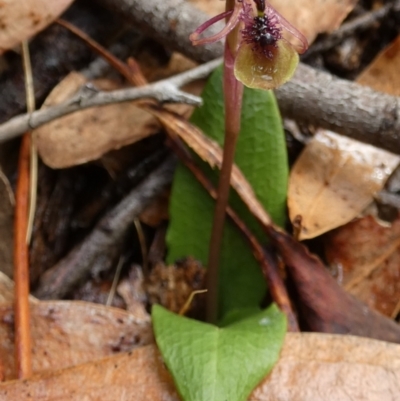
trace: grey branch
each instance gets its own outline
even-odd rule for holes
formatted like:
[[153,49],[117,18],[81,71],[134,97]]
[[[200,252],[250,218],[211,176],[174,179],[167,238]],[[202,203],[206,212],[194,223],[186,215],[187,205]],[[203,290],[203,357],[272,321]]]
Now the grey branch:
[[89,84],[81,88],[75,96],[59,105],[39,110],[31,114],[16,116],[0,126],[0,142],[7,140],[39,127],[40,126],[53,120],[71,113],[91,107],[102,106],[109,104],[135,100],[146,98],[152,98],[162,102],[184,103],[188,104],[197,105],[201,105],[201,98],[192,95],[182,91],[179,88],[192,81],[206,77],[214,69],[221,63],[221,59],[217,59],[188,71],[143,87],[137,88],[131,88],[106,92],[99,91],[94,87]]
[[[281,111],[284,115],[303,122],[330,129],[353,138],[378,146],[400,154],[400,109],[399,98],[376,92],[360,85],[336,78],[329,74],[312,69],[304,64],[300,64],[294,78],[287,84],[275,91]],[[132,23],[145,31],[149,35],[173,49],[177,50],[199,61],[207,61],[222,55],[222,43],[216,43],[210,46],[191,47],[188,37],[195,29],[209,17],[183,0],[96,0],[100,3],[121,14]],[[206,32],[211,35],[217,31],[217,27],[210,27]]]
[[98,258],[110,252],[112,248],[122,241],[134,218],[171,183],[176,163],[174,158],[169,157],[140,184],[133,189],[126,197],[103,217],[84,241],[78,245],[64,258],[42,276],[35,295],[41,299],[62,298],[78,284],[86,278]]

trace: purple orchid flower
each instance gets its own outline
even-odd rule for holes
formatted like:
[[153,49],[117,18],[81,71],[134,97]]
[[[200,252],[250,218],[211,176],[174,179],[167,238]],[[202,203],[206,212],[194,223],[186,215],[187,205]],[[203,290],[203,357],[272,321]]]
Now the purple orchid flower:
[[[308,47],[307,39],[282,16],[265,0],[236,0],[233,9],[220,14],[203,23],[190,37],[193,45],[208,44],[223,39],[236,28],[238,33],[236,48],[230,49],[234,62],[233,68],[236,79],[251,88],[272,89],[284,83],[291,78],[299,61],[298,53],[304,53]],[[203,32],[212,25],[224,18],[228,19],[226,25],[219,33],[207,38],[200,38]]]

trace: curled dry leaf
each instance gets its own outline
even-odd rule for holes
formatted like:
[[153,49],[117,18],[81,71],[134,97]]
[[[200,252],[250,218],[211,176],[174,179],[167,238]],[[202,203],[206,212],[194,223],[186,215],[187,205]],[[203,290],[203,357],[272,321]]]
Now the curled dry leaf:
[[[124,103],[111,105],[85,110],[63,117],[41,127],[34,131],[34,140],[40,155],[45,163],[53,168],[64,168],[97,159],[108,151],[130,144],[159,131],[159,124],[152,116],[135,106],[134,102],[126,102]],[[44,107],[58,104],[73,96],[88,81],[82,74],[74,72],[66,77],[50,94],[45,102]],[[116,83],[105,79],[93,82],[98,89],[105,90],[117,89]]]
[[[356,337],[305,333],[298,334],[288,333],[278,362],[269,376],[260,383],[248,399],[252,401],[307,401],[316,400],[337,401],[346,400],[385,401],[394,400],[399,393],[400,371],[400,346],[379,341]],[[125,399],[139,399],[143,401],[175,401],[179,400],[170,375],[164,365],[157,349],[153,344],[132,351],[94,362],[58,371],[44,373],[28,380],[7,382],[0,385],[0,397],[3,401],[37,399],[48,401],[56,399],[60,401],[76,401],[84,399],[110,401]]]
[[314,137],[297,160],[291,172],[288,195],[288,203],[291,222],[298,220],[301,216],[301,223],[299,239],[306,239],[315,237],[344,224],[357,217],[372,200],[374,194],[381,190],[389,176],[399,163],[400,157],[391,153],[330,132],[321,130]]
[[[149,104],[148,111],[158,118],[170,135],[177,135],[201,158],[209,164],[213,168],[217,167],[221,169],[222,159],[222,150],[217,143],[202,133],[200,129],[190,123],[171,111],[158,107],[153,104]],[[257,198],[251,186],[235,163],[232,168],[231,181],[231,186],[236,190],[238,194],[254,216],[266,226],[272,225],[272,221]]]
[[344,290],[336,281],[316,256],[312,255],[304,245],[285,233],[276,231],[269,228],[268,232],[272,243],[279,251],[294,285],[299,301],[298,305],[305,324],[308,330],[327,333],[348,334],[391,342],[400,343],[400,326],[392,320],[371,309],[366,305]]
[[328,263],[332,266],[345,289],[372,308],[389,317],[396,313],[400,297],[400,216],[395,220],[390,227],[384,227],[378,224],[372,216],[366,216],[329,233],[325,239],[325,253]]
[[56,19],[74,0],[28,0],[20,1],[0,0],[0,54],[22,42],[23,40],[28,39],[40,31]]

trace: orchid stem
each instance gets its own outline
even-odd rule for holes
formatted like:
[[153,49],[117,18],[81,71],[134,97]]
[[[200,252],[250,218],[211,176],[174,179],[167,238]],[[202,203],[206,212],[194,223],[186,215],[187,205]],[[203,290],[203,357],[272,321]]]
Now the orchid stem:
[[234,57],[231,51],[231,44],[228,39],[225,46],[224,63],[224,90],[225,112],[225,135],[223,153],[223,157],[218,186],[218,190],[213,222],[213,226],[211,234],[207,270],[207,285],[206,320],[210,323],[216,323],[218,319],[218,308],[219,266],[226,213],[226,209],[229,200],[230,186],[230,178],[235,155],[236,145],[240,130],[241,110],[243,89],[243,85],[236,80],[233,73]]

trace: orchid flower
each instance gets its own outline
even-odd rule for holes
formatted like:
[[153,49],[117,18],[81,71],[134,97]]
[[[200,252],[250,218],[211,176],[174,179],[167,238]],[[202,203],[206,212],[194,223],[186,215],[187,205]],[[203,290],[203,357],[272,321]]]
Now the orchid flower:
[[[250,88],[273,89],[289,80],[292,76],[299,61],[298,53],[304,53],[308,46],[307,39],[282,16],[265,0],[235,0],[235,4],[233,9],[220,14],[202,24],[190,37],[193,45],[199,45],[211,43],[222,39],[228,35],[233,29],[238,27],[237,32],[236,48],[230,49],[234,60],[234,74],[237,80]],[[201,34],[212,25],[224,18],[228,19],[224,29],[215,35],[207,38],[200,38]]]
[[[218,267],[222,241],[225,213],[229,198],[230,180],[238,135],[240,134],[243,85],[252,88],[269,90],[283,84],[291,78],[299,61],[298,53],[304,52],[308,46],[306,38],[287,21],[268,3],[264,0],[226,0],[226,11],[210,19],[200,26],[190,37],[193,45],[201,45],[215,42],[226,37],[224,57],[224,76],[223,80],[225,111],[225,135],[222,162],[217,193],[217,198],[211,235],[208,259],[206,317],[208,322],[213,323],[217,322],[218,300]],[[215,23],[225,18],[227,25],[218,33],[208,38],[200,38],[204,31]]]

